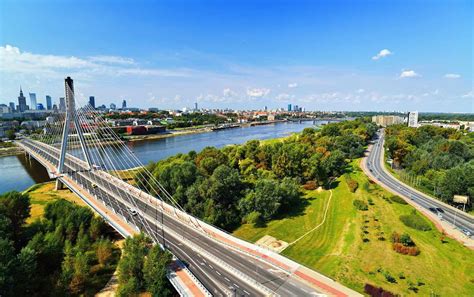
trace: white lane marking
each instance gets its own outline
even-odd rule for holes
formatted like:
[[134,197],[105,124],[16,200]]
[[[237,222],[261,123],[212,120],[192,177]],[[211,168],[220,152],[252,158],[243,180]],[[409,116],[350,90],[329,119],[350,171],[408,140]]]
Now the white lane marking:
[[229,282],[230,282],[230,278],[229,280],[226,276],[225,279],[225,280]]
[[216,272],[220,277],[221,275],[221,273],[220,272],[216,270]]
[[249,295],[251,294],[247,291],[245,290],[243,290],[245,294]]
[[209,267],[212,269],[214,269],[212,265],[209,264]]
[[238,288],[241,288],[236,284],[234,282],[234,286]]

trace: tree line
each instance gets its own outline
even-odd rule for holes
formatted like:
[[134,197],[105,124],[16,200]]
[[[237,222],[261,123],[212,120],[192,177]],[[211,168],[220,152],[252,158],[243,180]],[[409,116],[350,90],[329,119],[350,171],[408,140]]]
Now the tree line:
[[[333,178],[343,174],[349,161],[362,155],[368,142],[374,136],[377,127],[366,119],[327,124],[319,130],[307,127],[303,132],[279,141],[261,142],[257,140],[250,141],[243,145],[233,145],[220,149],[208,147],[198,153],[192,151],[187,154],[180,154],[158,162],[149,164],[147,168],[174,198],[186,211],[214,225],[231,231],[244,222],[260,224],[279,216],[286,215],[298,209],[302,202],[301,185],[310,190],[320,186],[326,187]],[[138,173],[135,177],[135,183],[152,192],[155,187]]]
[[472,209],[472,200],[474,196],[474,133],[468,133],[454,129],[431,126],[423,126],[417,129],[400,125],[396,125],[385,128],[386,137],[385,146],[388,152],[388,156],[393,159],[394,166],[402,169],[410,174],[419,177],[421,190],[422,189],[446,202],[453,203],[453,195],[466,195],[471,198],[467,206]]
[[29,224],[25,222],[30,216],[31,203],[28,195],[17,192],[9,192],[0,196],[0,296],[72,296],[83,295],[90,296],[105,285],[115,269],[119,255],[118,249],[114,247],[104,222],[101,218],[95,217],[88,208],[78,206],[65,200],[59,200],[48,203],[45,207],[44,217]]

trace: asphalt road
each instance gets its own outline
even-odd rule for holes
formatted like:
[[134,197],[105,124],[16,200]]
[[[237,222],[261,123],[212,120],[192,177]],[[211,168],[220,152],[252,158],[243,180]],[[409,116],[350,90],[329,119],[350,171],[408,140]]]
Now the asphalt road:
[[375,143],[367,159],[367,167],[375,178],[393,191],[399,194],[410,198],[414,202],[426,209],[439,215],[444,220],[451,224],[455,223],[455,227],[462,230],[464,234],[466,230],[470,232],[471,236],[474,234],[474,217],[464,212],[454,210],[442,201],[438,201],[428,197],[413,190],[408,186],[384,170],[384,161],[381,157],[383,152],[384,137],[383,132],[379,132]]
[[[165,246],[187,265],[189,269],[214,296],[223,296],[226,292],[235,292],[235,296],[264,296],[261,292],[254,287],[228,271],[219,263],[206,257],[194,249],[192,245],[196,245],[242,273],[256,280],[261,284],[282,296],[309,296],[319,293],[312,288],[300,282],[284,272],[276,269],[268,264],[241,253],[231,250],[227,247],[218,243],[187,225],[164,213],[163,220],[165,226],[164,239]],[[101,175],[95,171],[88,171],[68,156],[65,163],[65,170],[69,176],[102,201],[111,209],[120,214],[135,225],[142,231],[156,237],[163,244],[163,232],[161,228],[162,212],[156,208],[134,197],[125,189],[107,179],[104,171]],[[30,141],[23,141],[23,144],[27,145],[53,164],[57,164],[59,154],[54,148],[44,148],[40,150]],[[128,209],[133,202],[139,213],[145,213],[156,219],[148,220],[139,215],[132,215]],[[167,227],[174,230],[179,236],[165,232]],[[185,244],[180,236],[193,243],[191,245]]]

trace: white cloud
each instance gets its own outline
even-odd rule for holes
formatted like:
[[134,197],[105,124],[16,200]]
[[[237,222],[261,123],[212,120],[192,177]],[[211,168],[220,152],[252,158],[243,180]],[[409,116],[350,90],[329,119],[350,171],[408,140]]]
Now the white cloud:
[[460,74],[448,73],[449,74],[445,74],[444,77],[450,79],[456,79],[461,77],[461,75]]
[[378,60],[378,59],[386,57],[393,54],[390,50],[386,49],[382,49],[379,53],[372,57],[373,60]]
[[229,88],[225,88],[223,91],[223,96],[226,97],[233,97],[237,96],[237,93],[232,90]]
[[95,62],[112,64],[131,65],[135,64],[135,62],[133,59],[124,57],[116,56],[111,56],[101,55],[99,56],[95,56],[89,57],[89,60]]
[[298,84],[296,83],[289,83],[288,86],[288,88],[294,88],[298,87]]
[[250,88],[252,89],[247,89],[247,92],[246,92],[249,97],[255,97],[255,98],[259,97],[263,97],[269,94],[270,93],[270,89],[262,88]]
[[402,71],[399,77],[402,78],[409,78],[420,77],[420,75],[414,71],[412,70],[405,70],[403,71]]
[[19,73],[33,75],[45,75],[51,78],[63,77],[65,73],[72,73],[79,70],[83,78],[88,74],[95,75],[145,75],[170,77],[183,76],[189,76],[189,71],[183,70],[155,69],[154,68],[148,69],[138,67],[132,58],[113,56],[96,56],[85,58],[70,56],[49,55],[35,54],[23,51],[16,47],[10,45],[0,46],[0,71],[8,73]]
[[462,94],[462,98],[474,98],[474,92],[472,89],[471,91],[463,95]]
[[285,93],[281,93],[279,94],[275,97],[276,100],[281,101],[287,101],[292,99],[296,96]]
[[364,93],[365,91],[366,90],[361,88],[357,90],[357,93],[361,94],[359,93]]

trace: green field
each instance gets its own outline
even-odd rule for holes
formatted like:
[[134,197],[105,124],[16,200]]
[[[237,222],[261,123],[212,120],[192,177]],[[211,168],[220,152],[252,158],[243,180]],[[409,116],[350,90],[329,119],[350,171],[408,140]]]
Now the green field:
[[[283,254],[362,293],[365,283],[376,285],[401,295],[417,295],[424,296],[432,294],[443,296],[474,296],[474,252],[447,237],[442,240],[443,235],[432,225],[432,231],[418,231],[405,226],[399,219],[399,215],[410,214],[413,209],[410,205],[403,205],[383,198],[392,196],[377,185],[370,182],[360,169],[357,160],[352,163],[351,178],[358,181],[359,187],[354,194],[349,191],[344,177],[338,178],[339,184],[334,188],[327,219],[322,226],[285,250]],[[237,236],[253,242],[267,234],[290,243],[321,222],[330,191],[306,191],[307,206],[301,213],[269,222],[265,227],[258,228],[248,224],[242,226],[233,233]],[[407,232],[422,252],[417,257],[399,254],[392,250],[390,238],[393,231],[400,233]],[[368,202],[369,197],[372,201],[368,211],[356,210],[352,203],[355,198]],[[391,275],[396,280],[392,283],[386,280]],[[361,239],[366,237],[366,243]],[[378,240],[383,237],[384,241]]]

